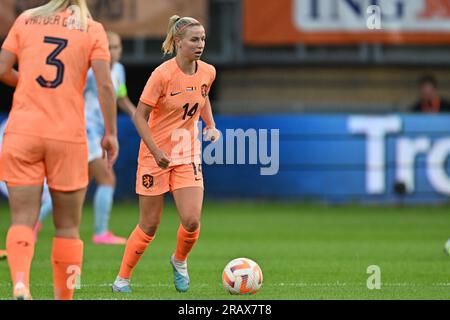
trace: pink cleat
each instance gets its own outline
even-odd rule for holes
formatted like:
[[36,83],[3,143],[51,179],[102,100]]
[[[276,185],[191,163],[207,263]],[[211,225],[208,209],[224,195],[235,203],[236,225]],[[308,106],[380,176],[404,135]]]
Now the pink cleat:
[[96,244],[118,245],[120,245],[126,244],[127,239],[122,237],[115,236],[112,232],[109,231],[105,233],[100,235],[94,235],[93,238],[93,243]]
[[39,222],[37,222],[35,226],[33,231],[34,233],[35,242],[37,242],[39,233],[42,228],[42,224]]

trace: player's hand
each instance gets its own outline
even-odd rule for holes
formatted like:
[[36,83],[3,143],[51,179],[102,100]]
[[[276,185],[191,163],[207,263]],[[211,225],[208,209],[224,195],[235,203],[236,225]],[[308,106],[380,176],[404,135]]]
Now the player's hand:
[[101,146],[103,150],[103,158],[107,158],[108,163],[108,167],[111,168],[115,163],[118,157],[119,153],[119,145],[118,140],[116,135],[105,135],[102,140],[101,145]]
[[163,169],[167,169],[171,160],[164,152],[159,149],[152,153],[158,166]]
[[203,131],[203,137],[204,141],[209,141],[213,142],[218,141],[221,135],[220,131],[214,127],[206,127]]

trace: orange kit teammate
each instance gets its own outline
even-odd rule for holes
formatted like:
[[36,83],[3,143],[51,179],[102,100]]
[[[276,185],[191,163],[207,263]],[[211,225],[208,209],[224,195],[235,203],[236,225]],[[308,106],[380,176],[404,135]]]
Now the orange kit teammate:
[[[79,238],[79,227],[88,178],[88,155],[83,105],[83,90],[90,65],[96,76],[100,99],[104,114],[106,130],[102,143],[103,149],[107,152],[110,165],[116,160],[118,153],[116,122],[115,96],[110,74],[110,58],[106,34],[101,24],[92,20],[85,0],[51,0],[45,5],[26,11],[18,17],[3,44],[0,56],[0,79],[8,85],[17,84],[12,107],[4,137],[1,158],[1,179],[7,183],[12,217],[12,224],[8,231],[6,242],[9,267],[13,284],[13,294],[16,299],[31,299],[29,281],[30,267],[34,252],[34,241],[33,228],[37,222],[45,177],[50,189],[54,211],[55,236],[53,240],[52,260],[55,299],[72,299],[77,276],[81,273],[83,250],[83,243]],[[12,68],[17,61],[19,66],[19,74]]]
[[201,149],[197,136],[197,125],[200,115],[205,123],[205,139],[215,141],[220,137],[220,132],[216,130],[208,94],[216,74],[214,67],[200,60],[205,44],[205,30],[197,20],[187,17],[172,16],[169,21],[168,32],[163,48],[164,54],[171,54],[176,49],[176,57],[165,62],[154,70],[143,92],[134,118],[136,127],[142,139],[139,153],[136,186],[136,191],[139,195],[140,215],[139,223],[128,239],[119,273],[112,287],[114,292],[131,292],[130,281],[132,272],[142,254],[154,238],[163,210],[164,194],[170,191],[173,195],[181,221],[178,231],[178,239],[175,253],[169,258],[173,268],[175,288],[182,293],[189,289],[189,277],[187,267],[187,256],[199,237],[201,211],[203,199],[203,184],[200,155]]

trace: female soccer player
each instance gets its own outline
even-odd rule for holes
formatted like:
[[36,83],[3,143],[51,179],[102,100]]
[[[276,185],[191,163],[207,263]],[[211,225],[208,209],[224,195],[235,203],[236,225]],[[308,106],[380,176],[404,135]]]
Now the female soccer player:
[[[81,272],[83,244],[79,237],[79,226],[84,198],[88,181],[87,149],[83,107],[83,90],[89,66],[93,68],[96,77],[100,100],[104,114],[106,131],[101,145],[108,155],[109,165],[113,165],[118,155],[115,98],[110,72],[110,58],[107,39],[103,26],[92,20],[85,0],[51,0],[45,5],[25,12],[18,17],[4,42],[0,56],[0,80],[10,85],[17,84],[4,138],[1,156],[2,169],[0,175],[7,184],[12,218],[12,224],[7,233],[6,246],[13,287],[13,294],[16,299],[30,299],[29,273],[34,250],[33,228],[37,220],[41,203],[42,185],[46,177],[53,203],[53,214],[56,233],[53,241],[52,260],[55,299],[73,299],[74,281]],[[19,79],[13,67],[17,61],[19,66]]]
[[[103,157],[103,153],[101,145],[101,141],[104,134],[104,122],[101,110],[95,76],[91,68],[88,72],[86,86],[84,90],[85,110],[88,150],[89,172],[89,180],[95,179],[96,187],[94,198],[95,231],[92,240],[94,244],[118,245],[126,243],[126,238],[116,236],[108,229],[112,206],[116,179],[113,169],[108,167],[108,163]],[[109,46],[109,50],[111,57],[111,75],[117,99],[117,104],[120,109],[132,117],[136,108],[128,97],[125,79],[125,70],[123,65],[119,61],[121,57],[122,50],[121,39],[118,34],[111,32],[107,32]],[[35,230],[39,231],[43,221],[50,212],[47,210],[42,210]]]
[[168,33],[162,47],[165,54],[170,54],[176,49],[176,57],[165,62],[154,70],[143,92],[134,117],[136,127],[142,139],[138,161],[136,191],[139,195],[140,213],[139,223],[128,239],[119,273],[112,287],[114,292],[131,292],[130,281],[132,272],[141,256],[154,237],[162,214],[164,193],[172,191],[181,221],[178,231],[178,239],[176,249],[170,260],[173,269],[175,288],[182,293],[189,289],[189,277],[187,267],[187,257],[200,234],[200,219],[203,197],[203,183],[200,159],[200,143],[197,139],[197,125],[200,114],[205,124],[205,140],[218,140],[220,133],[216,130],[208,94],[216,74],[214,67],[200,60],[205,44],[205,30],[197,20],[187,17],[172,16],[169,21]]

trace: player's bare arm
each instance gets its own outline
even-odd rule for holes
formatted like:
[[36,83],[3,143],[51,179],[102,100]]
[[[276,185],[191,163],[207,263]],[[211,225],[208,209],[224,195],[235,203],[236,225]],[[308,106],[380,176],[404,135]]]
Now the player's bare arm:
[[211,104],[208,96],[206,99],[205,105],[201,113],[201,117],[205,124],[205,127],[203,131],[204,137],[205,140],[214,142],[220,138],[220,132],[216,129],[216,125],[213,116]]
[[102,147],[107,153],[109,165],[112,166],[115,162],[117,160],[119,149],[117,137],[117,110],[115,104],[116,98],[113,85],[111,79],[111,74],[109,64],[109,62],[105,60],[92,60],[92,67],[95,77],[99,96],[99,100],[104,118],[105,128],[105,136],[102,143]]
[[134,117],[134,112],[135,114],[136,109],[135,105],[132,103],[128,96],[126,96],[117,99],[117,105],[119,109],[123,112],[127,114],[132,118]]
[[9,86],[13,87],[17,87],[18,77],[18,72],[13,68],[17,60],[17,56],[13,53],[3,49],[0,53],[0,81]]
[[152,111],[152,107],[140,101],[135,113],[134,119],[135,125],[139,134],[143,140],[147,147],[154,157],[156,162],[158,166],[164,169],[167,168],[170,162],[170,158],[161,150],[158,147],[155,143],[152,136],[148,123],[149,116]]

